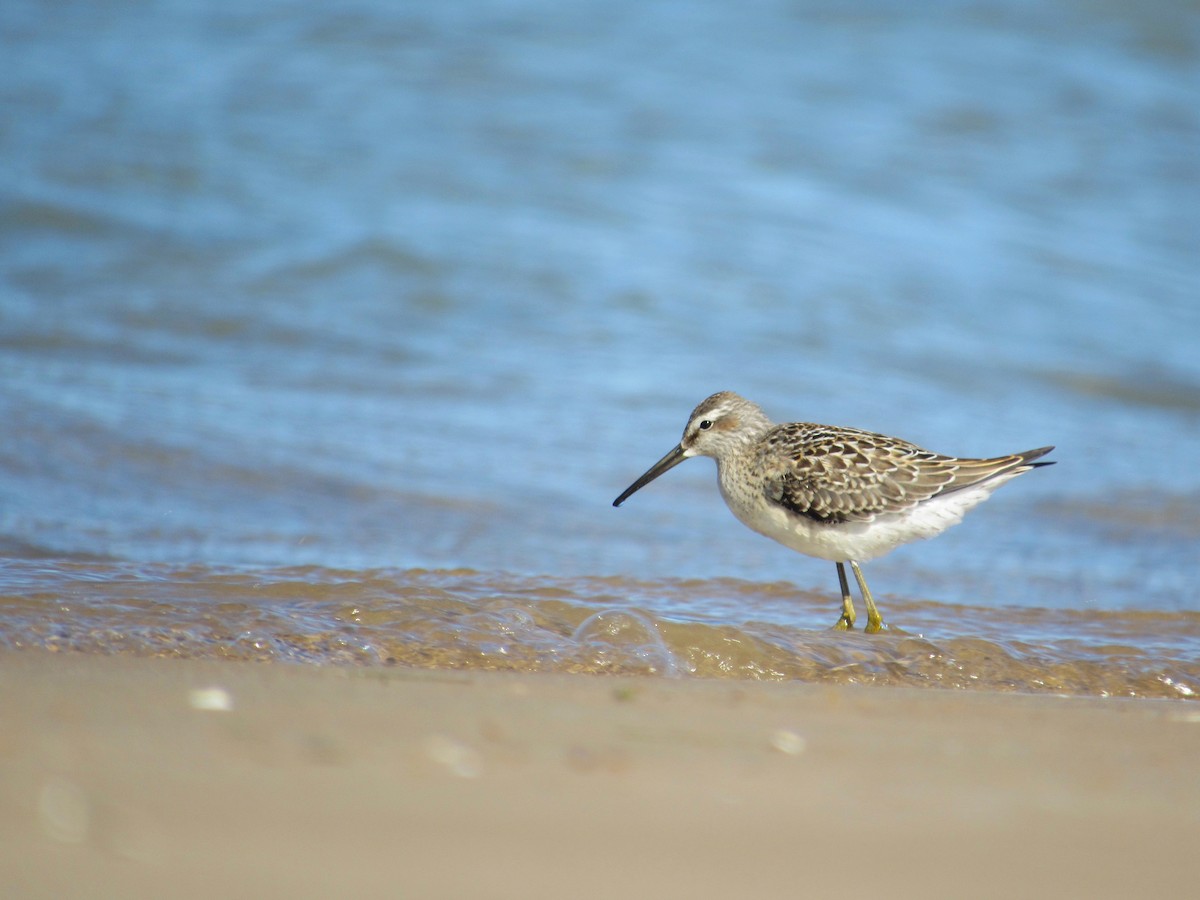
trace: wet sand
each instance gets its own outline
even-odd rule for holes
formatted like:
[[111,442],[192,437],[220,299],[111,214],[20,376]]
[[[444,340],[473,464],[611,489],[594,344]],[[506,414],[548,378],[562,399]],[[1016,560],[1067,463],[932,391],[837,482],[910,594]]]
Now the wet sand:
[[5,897],[387,896],[516,898],[629,896],[1184,897],[1195,887],[1190,855],[1200,836],[1200,706],[1190,703],[798,684],[319,667],[112,657],[29,651],[0,654],[0,879]]

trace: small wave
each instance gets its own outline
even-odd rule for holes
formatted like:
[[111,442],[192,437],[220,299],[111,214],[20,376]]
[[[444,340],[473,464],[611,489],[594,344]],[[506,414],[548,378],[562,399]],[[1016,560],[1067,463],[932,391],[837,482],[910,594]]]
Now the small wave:
[[588,578],[562,579],[456,570],[341,570],[312,567],[264,570],[133,565],[121,562],[14,560],[0,576],[0,598],[6,613],[0,625],[0,646],[10,649],[326,665],[382,666],[797,681],[1079,695],[1195,699],[1200,686],[1197,614],[1069,613],[1055,610],[970,608],[892,600],[889,609],[899,622],[952,622],[924,633],[894,627],[883,635],[834,632],[824,624],[828,599],[797,597],[794,622],[753,618],[757,594],[774,610],[778,586],[721,581],[706,585],[707,590],[733,592],[749,615],[743,621],[685,620],[655,614],[655,604],[677,610],[680,593],[694,594],[702,583]]

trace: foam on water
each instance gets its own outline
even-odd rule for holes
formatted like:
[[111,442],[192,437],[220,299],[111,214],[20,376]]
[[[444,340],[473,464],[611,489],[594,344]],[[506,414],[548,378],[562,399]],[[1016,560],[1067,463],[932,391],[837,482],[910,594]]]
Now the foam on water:
[[[87,562],[7,565],[0,580],[0,648],[329,665],[398,665],[438,668],[804,681],[1195,700],[1200,689],[1200,613],[1075,612],[892,601],[889,606],[893,630],[877,637],[829,630],[837,609],[832,597],[732,580],[641,582],[629,579],[523,577],[467,571],[282,569],[247,571]],[[738,616],[680,618],[675,611],[693,604],[702,611],[713,597],[737,606]]]

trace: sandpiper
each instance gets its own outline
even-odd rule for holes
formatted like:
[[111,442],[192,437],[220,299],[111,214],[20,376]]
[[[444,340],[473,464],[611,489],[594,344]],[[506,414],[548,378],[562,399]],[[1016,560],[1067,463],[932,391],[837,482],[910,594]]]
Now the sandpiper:
[[801,553],[835,562],[842,595],[842,612],[834,628],[851,629],[857,620],[844,568],[850,564],[867,609],[866,633],[876,633],[884,626],[859,565],[908,542],[937,535],[953,525],[1003,483],[1033,468],[1054,464],[1034,461],[1055,449],[1051,446],[988,459],[959,458],[937,454],[896,438],[853,428],[804,423],[774,424],[758,405],[726,390],[709,396],[692,411],[680,442],[615,499],[614,506],[685,459],[700,455],[716,459],[721,493],[728,507],[744,525]]

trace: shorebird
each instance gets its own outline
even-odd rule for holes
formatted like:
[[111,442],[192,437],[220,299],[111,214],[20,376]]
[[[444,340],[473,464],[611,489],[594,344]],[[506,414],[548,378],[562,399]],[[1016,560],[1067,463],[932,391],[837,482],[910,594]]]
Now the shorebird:
[[720,490],[729,509],[744,525],[800,553],[835,562],[842,596],[842,613],[833,627],[850,630],[857,621],[844,566],[849,563],[867,608],[866,633],[878,633],[884,625],[859,564],[913,540],[933,537],[960,521],[966,512],[989,497],[1000,485],[1029,470],[1054,463],[1034,461],[1055,449],[1051,446],[987,459],[959,458],[938,454],[896,438],[859,429],[806,423],[774,424],[758,405],[726,390],[709,396],[692,411],[680,442],[615,499],[614,506],[689,457],[706,455],[716,460]]

